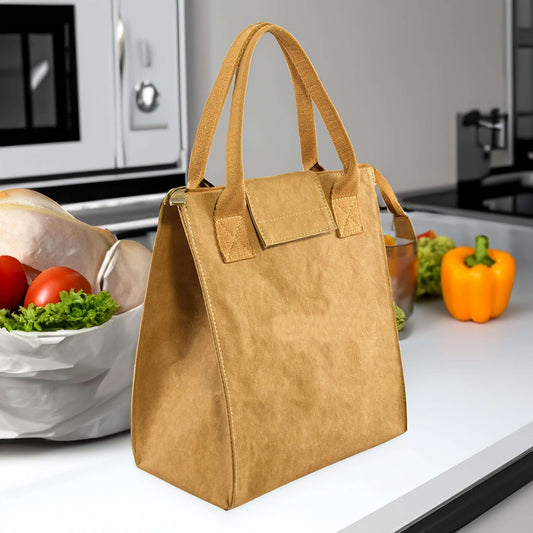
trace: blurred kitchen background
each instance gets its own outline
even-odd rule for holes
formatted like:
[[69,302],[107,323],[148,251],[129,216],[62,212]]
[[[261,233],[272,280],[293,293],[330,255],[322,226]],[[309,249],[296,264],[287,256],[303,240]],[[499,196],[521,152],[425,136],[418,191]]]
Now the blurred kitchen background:
[[[33,187],[57,200],[83,221],[109,228],[121,237],[133,237],[150,246],[153,242],[161,199],[170,188],[185,184],[189,152],[204,105],[225,54],[235,36],[252,21],[271,21],[288,29],[299,40],[313,62],[348,131],[360,162],[370,162],[380,169],[407,205],[437,211],[475,211],[481,215],[533,225],[533,7],[529,0],[152,0],[0,0],[0,188]],[[247,99],[244,130],[244,168],[246,177],[266,176],[301,168],[293,90],[284,58],[273,38],[267,35],[254,54]],[[215,185],[224,183],[224,151],[227,115],[226,109],[211,153],[206,178]],[[330,169],[339,167],[332,145],[317,114],[320,163]]]
[[[507,113],[509,106],[510,61],[508,47],[508,2],[504,0],[335,0],[328,2],[317,0],[238,0],[222,1],[197,0],[186,3],[190,138],[191,142],[205,101],[226,51],[235,35],[252,21],[267,20],[284,26],[296,36],[312,60],[350,135],[359,161],[369,161],[381,170],[397,191],[454,184],[456,180],[456,113],[476,108],[485,111],[496,107]],[[250,177],[284,172],[300,166],[294,99],[287,67],[275,41],[265,38],[254,54],[245,114],[244,159],[245,172]],[[227,131],[221,127],[207,173],[216,183],[222,183],[224,163],[223,137]],[[339,164],[324,127],[319,127],[320,162],[326,168],[337,168]]]
[[[272,21],[291,30],[309,54],[345,124],[360,162],[373,162],[385,175],[407,205],[449,212],[457,208],[522,216],[522,222],[530,223],[533,209],[529,171],[533,166],[533,49],[531,0],[336,0],[329,2],[314,0],[192,0],[89,0],[36,0],[30,4],[20,0],[0,1],[0,187],[32,187],[54,198],[87,222],[107,226],[124,237],[154,233],[160,197],[172,187],[184,184],[189,152],[204,105],[226,51],[238,32],[253,21]],[[300,168],[296,113],[288,69],[274,39],[268,35],[256,50],[252,67],[245,114],[244,157],[245,176],[253,177],[280,173]],[[227,111],[217,132],[206,176],[214,185],[224,183],[224,151]],[[317,114],[320,163],[326,168],[338,168],[335,152]]]

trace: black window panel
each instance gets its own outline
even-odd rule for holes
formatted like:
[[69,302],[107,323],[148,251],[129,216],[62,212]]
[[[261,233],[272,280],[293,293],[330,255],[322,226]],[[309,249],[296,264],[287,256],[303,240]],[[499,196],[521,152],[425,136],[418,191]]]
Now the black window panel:
[[10,108],[4,114],[4,122],[0,117],[0,146],[76,141],[80,139],[74,16],[74,6],[22,5],[0,4],[0,45],[4,45],[0,53],[0,110]]

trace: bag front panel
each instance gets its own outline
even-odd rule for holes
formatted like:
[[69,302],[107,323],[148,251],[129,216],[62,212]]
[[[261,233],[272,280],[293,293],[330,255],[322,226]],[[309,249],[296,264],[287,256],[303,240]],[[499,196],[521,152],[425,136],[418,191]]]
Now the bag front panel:
[[[373,174],[365,168],[360,175],[359,208],[364,232],[340,240],[334,231],[284,244],[262,249],[250,218],[246,218],[247,230],[255,252],[255,258],[229,263],[223,263],[217,244],[213,222],[213,212],[220,190],[190,193],[181,213],[189,240],[194,236],[196,260],[203,272],[204,291],[222,356],[230,399],[233,429],[235,492],[232,506],[238,505],[274,488],[319,468],[390,439],[406,430],[405,394],[397,333]],[[335,176],[323,173],[318,175],[328,199]]]
[[193,494],[224,508],[228,508],[232,491],[232,462],[226,405],[209,324],[195,267],[183,230],[177,208],[163,205],[154,249],[136,362],[132,408],[132,442],[136,463],[141,468]]

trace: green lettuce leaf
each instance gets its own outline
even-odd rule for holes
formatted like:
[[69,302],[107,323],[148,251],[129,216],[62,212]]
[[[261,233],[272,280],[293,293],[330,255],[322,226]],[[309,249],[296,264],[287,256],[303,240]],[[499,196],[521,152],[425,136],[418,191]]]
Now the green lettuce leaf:
[[418,238],[418,259],[417,298],[424,295],[437,296],[442,296],[441,279],[441,265],[443,256],[450,250],[456,247],[453,240],[446,236],[438,236],[434,238],[424,237]]
[[397,331],[402,331],[405,325],[406,321],[406,318],[405,313],[394,301],[394,304],[396,320]]
[[60,293],[60,302],[53,304],[48,304],[44,307],[37,307],[33,304],[29,304],[27,308],[21,307],[15,313],[5,309],[0,310],[0,326],[10,331],[14,330],[27,331],[54,331],[64,329],[78,329],[94,327],[103,324],[111,318],[119,307],[107,291],[103,291],[97,295],[89,294],[71,289],[70,292],[64,291]]

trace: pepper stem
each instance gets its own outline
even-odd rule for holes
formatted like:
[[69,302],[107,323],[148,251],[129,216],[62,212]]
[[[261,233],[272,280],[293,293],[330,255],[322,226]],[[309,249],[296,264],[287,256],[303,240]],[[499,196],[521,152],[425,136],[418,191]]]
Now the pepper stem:
[[490,267],[496,262],[488,256],[488,250],[489,244],[488,237],[483,235],[478,235],[476,238],[475,245],[474,254],[466,257],[464,261],[467,266],[471,268],[478,264],[482,264],[488,267]]

